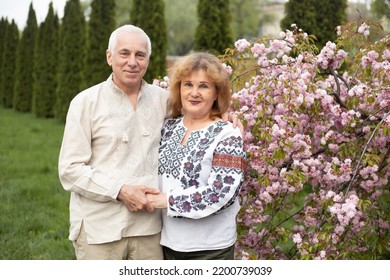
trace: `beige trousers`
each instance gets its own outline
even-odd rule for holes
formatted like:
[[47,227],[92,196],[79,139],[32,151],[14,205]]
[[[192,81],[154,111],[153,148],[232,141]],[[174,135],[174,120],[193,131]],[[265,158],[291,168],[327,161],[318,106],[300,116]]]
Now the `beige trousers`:
[[72,243],[75,249],[76,258],[79,260],[163,260],[163,255],[162,248],[160,244],[160,233],[154,235],[146,236],[125,237],[120,240],[101,244],[88,244],[85,232],[82,225],[78,239]]

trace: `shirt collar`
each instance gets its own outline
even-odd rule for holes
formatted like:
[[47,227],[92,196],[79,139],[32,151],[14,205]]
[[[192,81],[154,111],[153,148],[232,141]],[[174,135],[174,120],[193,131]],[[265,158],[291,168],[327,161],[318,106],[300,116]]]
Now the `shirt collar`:
[[[111,74],[106,81],[115,94],[119,94],[122,95],[126,94],[113,82],[113,75],[111,72]],[[141,84],[140,90],[139,93],[139,97],[142,96],[143,91],[144,92],[147,85],[147,83],[146,81],[142,79]]]

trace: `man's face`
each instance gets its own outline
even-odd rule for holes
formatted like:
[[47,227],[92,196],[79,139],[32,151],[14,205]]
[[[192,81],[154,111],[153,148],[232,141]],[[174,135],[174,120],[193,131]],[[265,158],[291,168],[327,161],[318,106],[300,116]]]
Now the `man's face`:
[[112,67],[113,73],[113,81],[118,87],[125,91],[135,87],[139,87],[142,79],[146,72],[149,61],[147,50],[147,43],[146,39],[142,34],[122,32],[117,35],[117,42],[113,51],[107,50],[106,56],[108,64]]

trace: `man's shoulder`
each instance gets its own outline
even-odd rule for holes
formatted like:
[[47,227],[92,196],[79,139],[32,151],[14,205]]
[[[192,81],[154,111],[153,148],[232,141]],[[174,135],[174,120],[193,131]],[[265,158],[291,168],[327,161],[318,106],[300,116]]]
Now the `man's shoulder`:
[[145,90],[146,88],[148,92],[155,94],[155,93],[160,94],[163,96],[167,96],[168,95],[168,91],[165,89],[159,86],[152,84],[146,83],[145,86]]
[[104,82],[97,84],[90,87],[84,90],[79,93],[73,98],[72,102],[81,102],[94,99],[98,97],[97,96]]

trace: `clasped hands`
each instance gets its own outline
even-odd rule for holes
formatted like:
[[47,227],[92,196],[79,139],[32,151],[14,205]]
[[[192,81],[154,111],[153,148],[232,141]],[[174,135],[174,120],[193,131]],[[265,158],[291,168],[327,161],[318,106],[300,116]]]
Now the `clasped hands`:
[[[118,195],[117,199],[123,203],[129,211],[133,212],[142,211],[148,211],[149,213],[153,212],[155,208],[167,208],[167,201],[166,194],[161,192],[156,189],[141,185],[129,186],[131,185],[123,185]],[[239,127],[239,128],[243,136],[244,129],[242,124],[238,118],[237,115],[225,113],[222,117],[223,121],[231,121],[234,127]]]
[[143,211],[147,210],[150,214],[152,212],[157,208],[167,208],[166,194],[159,191],[159,190],[152,188],[140,185],[123,185],[118,195],[117,199],[125,205],[128,210],[132,212]]

